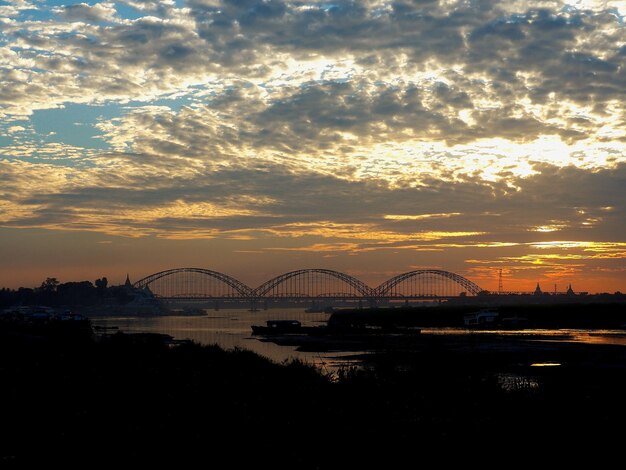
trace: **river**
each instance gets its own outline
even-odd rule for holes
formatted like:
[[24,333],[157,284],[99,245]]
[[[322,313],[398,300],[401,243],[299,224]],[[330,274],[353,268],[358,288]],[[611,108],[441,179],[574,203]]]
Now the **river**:
[[265,325],[267,320],[298,320],[305,326],[318,326],[325,325],[329,317],[329,313],[307,313],[301,308],[281,308],[283,309],[252,311],[241,309],[206,310],[206,316],[143,316],[95,317],[91,318],[93,326],[118,327],[120,331],[131,333],[141,332],[164,333],[180,340],[189,339],[201,344],[209,345],[216,344],[225,349],[240,348],[250,350],[275,362],[279,363],[295,359],[318,366],[320,369],[332,372],[345,365],[354,364],[356,359],[349,359],[364,352],[331,353],[327,352],[307,352],[297,351],[297,346],[281,346],[252,335],[251,325]]
[[[250,312],[243,309],[206,310],[206,315],[198,316],[128,316],[92,317],[93,326],[106,327],[116,327],[121,331],[130,333],[143,332],[164,333],[180,340],[188,339],[206,345],[216,344],[225,349],[239,348],[253,351],[278,363],[296,359],[312,364],[327,372],[334,372],[343,366],[359,364],[361,355],[369,351],[322,352],[298,351],[296,346],[279,345],[252,334],[251,324],[264,325],[267,320],[288,319],[298,320],[305,326],[317,326],[324,325],[329,317],[329,313],[309,313],[300,308],[284,308]],[[626,345],[626,330],[582,330],[570,329],[548,330],[544,329],[522,330],[467,330],[463,328],[422,328],[422,335],[512,335],[526,337],[532,341],[570,342],[592,344],[603,344]]]

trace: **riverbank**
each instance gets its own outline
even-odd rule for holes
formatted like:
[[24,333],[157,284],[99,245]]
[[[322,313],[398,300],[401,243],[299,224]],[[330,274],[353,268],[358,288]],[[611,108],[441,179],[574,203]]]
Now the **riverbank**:
[[335,468],[345,466],[397,468],[402,462],[416,462],[437,451],[454,451],[444,459],[487,462],[502,454],[536,459],[540,449],[563,459],[564,445],[577,447],[578,455],[612,445],[621,446],[620,428],[626,415],[622,400],[626,390],[626,347],[593,345],[574,345],[553,349],[555,366],[532,366],[532,351],[518,351],[507,342],[498,347],[478,345],[469,351],[455,346],[451,338],[424,343],[422,350],[381,352],[370,359],[369,367],[344,369],[332,378],[303,363],[275,364],[249,352],[187,343],[171,345],[157,336],[113,334],[100,337],[8,334],[0,332],[1,403],[5,404],[0,445],[2,460],[18,463],[112,463],[228,465],[237,468],[270,462],[273,468]]
[[[536,329],[542,328],[549,329],[575,328],[582,329],[609,329],[626,328],[626,302],[606,302],[572,303],[519,304],[491,305],[488,310],[497,314],[489,328],[504,328],[508,327]],[[341,309],[332,314],[328,324],[340,325],[366,325],[384,328],[397,327],[465,327],[465,316],[487,309],[483,304],[469,302],[465,304],[444,304],[428,307],[407,307],[360,309]]]

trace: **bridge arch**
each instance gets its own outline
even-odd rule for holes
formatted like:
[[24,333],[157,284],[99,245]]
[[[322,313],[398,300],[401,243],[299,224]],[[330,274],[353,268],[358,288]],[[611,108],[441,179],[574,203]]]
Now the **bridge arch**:
[[458,274],[443,270],[427,269],[423,269],[402,273],[384,282],[375,289],[376,296],[380,298],[391,297],[417,297],[421,296],[428,297],[445,297],[455,295],[454,290],[454,285],[461,287],[469,294],[476,295],[483,290],[477,284]]
[[483,290],[478,285],[458,274],[442,270],[432,269],[423,269],[402,273],[384,282],[374,289],[350,275],[329,269],[302,269],[282,274],[253,289],[235,278],[219,272],[201,268],[175,268],[152,274],[136,282],[134,286],[138,288],[149,288],[156,297],[174,299],[256,300],[265,299],[369,299],[402,299],[430,297],[438,298],[459,296],[462,292],[475,296]]
[[135,288],[149,288],[156,297],[179,298],[247,298],[251,296],[252,289],[240,281],[228,275],[219,272],[201,268],[175,268],[152,274],[134,283]]
[[252,291],[253,297],[262,298],[340,298],[357,297],[370,298],[375,295],[373,289],[358,279],[341,272],[325,269],[302,269],[282,274],[264,283]]

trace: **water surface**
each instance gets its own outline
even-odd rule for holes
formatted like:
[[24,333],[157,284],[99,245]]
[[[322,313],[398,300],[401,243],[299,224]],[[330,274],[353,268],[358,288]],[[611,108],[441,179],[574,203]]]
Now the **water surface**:
[[318,366],[323,370],[332,371],[343,365],[348,365],[355,362],[349,358],[363,352],[332,353],[328,352],[307,352],[297,351],[295,346],[280,346],[261,337],[252,335],[251,325],[264,325],[267,320],[291,319],[300,321],[303,326],[324,326],[329,318],[329,313],[307,313],[301,308],[285,308],[273,310],[264,310],[253,312],[242,309],[206,310],[206,316],[103,317],[91,319],[94,326],[116,326],[122,331],[130,333],[139,332],[165,333],[177,339],[189,339],[201,344],[210,345],[216,344],[225,349],[241,348],[253,351],[275,362],[283,362],[296,359]]
[[[288,319],[298,320],[305,326],[324,326],[329,317],[329,313],[309,313],[300,308],[283,308],[251,312],[243,309],[206,310],[206,316],[152,316],[96,317],[92,319],[94,326],[115,326],[125,332],[145,332],[164,333],[180,340],[189,339],[201,344],[210,345],[216,344],[225,349],[239,348],[253,351],[278,363],[296,359],[315,365],[328,372],[336,371],[340,366],[359,364],[361,355],[370,351],[330,352],[312,352],[298,351],[296,346],[278,345],[261,337],[252,335],[251,324],[264,325],[267,320]],[[595,344],[626,345],[626,330],[533,329],[525,330],[468,330],[464,328],[422,328],[422,335],[474,335],[478,337],[486,335],[515,336],[533,341],[550,342],[569,342]]]

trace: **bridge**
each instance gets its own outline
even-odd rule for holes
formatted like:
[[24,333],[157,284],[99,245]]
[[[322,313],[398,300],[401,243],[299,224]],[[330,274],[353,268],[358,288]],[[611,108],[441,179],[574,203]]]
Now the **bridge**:
[[458,274],[439,269],[423,269],[406,272],[393,277],[374,288],[369,286],[357,278],[341,272],[327,269],[302,269],[281,274],[253,288],[226,274],[202,268],[177,268],[154,273],[134,283],[134,287],[143,289],[147,288],[159,299],[170,300],[250,301],[254,303],[260,301],[366,301],[370,302],[399,300],[442,299],[463,296],[475,296],[483,290],[477,284]]

